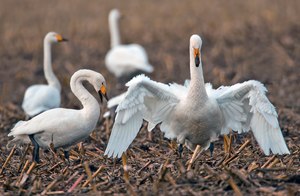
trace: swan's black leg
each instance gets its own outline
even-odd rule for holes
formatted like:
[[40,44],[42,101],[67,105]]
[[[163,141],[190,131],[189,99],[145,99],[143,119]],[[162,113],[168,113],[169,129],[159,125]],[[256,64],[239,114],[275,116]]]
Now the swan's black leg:
[[238,134],[234,133],[235,139],[235,143],[240,143],[238,144],[242,143],[242,138],[240,134]]
[[38,163],[39,163],[39,146],[37,142],[36,142],[34,138],[34,134],[30,134],[32,135],[29,135],[29,137],[34,146],[33,153],[33,161],[34,161]]
[[211,142],[209,148],[211,157],[212,157],[214,149],[214,144],[215,143]]
[[70,165],[69,155],[69,151],[65,150],[64,151],[64,155]]
[[182,156],[183,149],[183,145],[181,144],[179,144],[178,148],[179,158],[183,157]]

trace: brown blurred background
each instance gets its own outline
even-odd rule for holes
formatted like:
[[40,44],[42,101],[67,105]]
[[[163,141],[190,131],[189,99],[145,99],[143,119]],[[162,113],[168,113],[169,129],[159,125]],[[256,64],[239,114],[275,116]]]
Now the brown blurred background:
[[81,68],[89,68],[103,73],[108,83],[110,96],[117,94],[115,88],[116,78],[105,69],[104,58],[110,46],[110,38],[107,17],[111,8],[118,8],[125,17],[120,22],[121,39],[122,43],[137,43],[144,46],[155,69],[150,78],[163,82],[169,82],[173,81],[181,83],[189,76],[188,47],[190,35],[197,33],[203,38],[203,59],[205,80],[212,83],[215,88],[222,84],[228,85],[250,79],[255,79],[263,82],[269,90],[270,99],[278,107],[288,108],[299,114],[300,110],[300,93],[299,89],[300,75],[300,21],[300,2],[295,0],[285,1],[258,0],[243,2],[235,0],[217,2],[172,0],[174,1],[140,1],[136,0],[122,1],[101,1],[97,0],[83,1],[77,0],[69,1],[65,0],[55,1],[33,1],[1,0],[0,12],[0,103],[5,104],[11,102],[20,106],[26,88],[30,85],[38,83],[45,83],[43,72],[43,38],[48,31],[56,31],[69,39],[69,43],[57,44],[53,47],[53,68],[63,85],[62,106],[74,107],[73,103],[79,107],[79,104],[70,92],[69,83],[70,76],[77,70]]

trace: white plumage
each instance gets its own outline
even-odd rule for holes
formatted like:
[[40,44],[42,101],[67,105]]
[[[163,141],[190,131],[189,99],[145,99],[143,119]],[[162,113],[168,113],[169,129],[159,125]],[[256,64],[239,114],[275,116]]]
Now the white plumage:
[[43,148],[48,148],[52,142],[55,149],[61,147],[67,150],[72,145],[88,137],[95,127],[100,115],[100,110],[99,105],[96,99],[83,87],[82,82],[87,81],[92,84],[101,97],[102,101],[102,95],[106,96],[106,85],[105,80],[101,74],[91,70],[86,70],[82,69],[74,73],[71,79],[70,85],[72,91],[81,102],[83,106],[83,108],[79,110],[60,108],[51,109],[40,114],[28,121],[19,121],[7,136],[14,136],[14,139],[10,142],[9,146],[15,143],[28,143],[34,139],[33,143]]
[[127,83],[128,89],[125,96],[118,106],[115,121],[105,154],[111,157],[120,157],[132,142],[140,129],[143,119],[148,121],[148,130],[151,131],[157,124],[161,123],[160,128],[165,134],[165,138],[176,139],[179,144],[186,144],[189,149],[194,150],[197,144],[207,149],[210,143],[216,139],[220,134],[227,134],[231,129],[240,133],[252,130],[257,141],[265,154],[269,156],[270,150],[275,154],[290,154],[281,132],[277,118],[277,114],[274,107],[269,101],[265,95],[266,89],[260,82],[252,80],[239,84],[212,89],[211,84],[204,84],[200,51],[202,43],[201,38],[197,35],[192,35],[190,41],[190,61],[191,81],[184,86],[176,84],[171,84],[167,85],[153,81],[142,75],[136,77]]
[[26,90],[23,101],[22,106],[23,109],[28,117],[32,117],[42,112],[50,109],[59,107],[60,105],[60,89],[58,89],[52,86],[46,85],[33,85]]
[[107,106],[110,110],[111,109],[116,106],[119,105],[120,102],[122,102],[126,95],[126,91],[125,93],[123,93],[117,96],[112,98],[108,101]]
[[22,107],[28,117],[32,117],[40,113],[50,109],[60,107],[60,96],[61,86],[57,78],[53,72],[52,68],[51,57],[51,45],[58,42],[67,41],[66,39],[62,38],[62,36],[54,32],[49,32],[44,39],[44,72],[48,85],[33,85],[28,88],[25,92],[23,100]]
[[120,35],[118,25],[118,21],[120,17],[120,12],[116,9],[112,9],[109,15],[109,23],[111,35],[111,49],[107,54],[105,58],[105,62],[107,69],[117,77],[128,76],[133,73],[137,71],[143,71],[149,73],[153,71],[153,67],[149,64],[147,54],[143,47],[137,44],[120,45]]
[[[107,103],[107,108],[111,109],[117,106],[125,99],[127,92],[125,92],[112,98],[110,98],[110,99]],[[171,87],[175,92],[176,95],[177,93],[177,97],[178,96],[182,95],[182,93],[178,91],[187,91],[187,88],[182,87],[182,85],[180,85],[173,83]],[[186,80],[184,86],[185,84],[185,86],[189,84],[189,80]],[[142,75],[140,76],[137,77],[146,77]],[[125,85],[128,86],[129,86],[130,83],[129,83],[127,84]]]

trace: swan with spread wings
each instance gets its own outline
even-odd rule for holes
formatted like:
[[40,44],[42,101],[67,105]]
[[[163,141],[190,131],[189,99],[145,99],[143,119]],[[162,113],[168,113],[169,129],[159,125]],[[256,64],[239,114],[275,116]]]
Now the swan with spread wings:
[[148,130],[150,131],[158,124],[160,124],[160,130],[164,132],[166,137],[170,139],[177,139],[177,142],[181,145],[185,144],[189,149],[194,150],[198,144],[202,149],[207,149],[213,141],[217,139],[219,135],[228,134],[230,130],[240,133],[249,131],[251,129],[258,143],[265,154],[269,156],[270,150],[275,154],[290,154],[283,137],[277,118],[278,117],[274,107],[265,94],[267,90],[262,83],[252,80],[230,86],[224,86],[214,90],[210,84],[205,84],[203,74],[201,58],[201,53],[202,39],[197,35],[192,35],[190,39],[190,71],[191,79],[189,85],[184,86],[176,84],[165,84],[153,81],[143,75],[137,76],[127,83],[128,90],[116,110],[117,113],[110,138],[105,153],[109,157],[120,157],[125,152],[136,136],[141,127],[143,120],[148,121]]

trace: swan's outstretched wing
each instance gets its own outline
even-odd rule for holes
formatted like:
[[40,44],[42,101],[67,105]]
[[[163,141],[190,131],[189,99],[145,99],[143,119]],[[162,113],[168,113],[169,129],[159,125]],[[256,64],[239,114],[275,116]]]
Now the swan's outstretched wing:
[[[184,86],[174,83],[169,86],[172,93],[176,95],[179,99],[182,99],[187,94],[189,83],[191,81],[187,80],[184,82]],[[126,96],[126,92],[112,98],[111,97],[107,103],[107,107],[110,109],[114,107],[119,105],[125,98]]]
[[109,99],[109,101],[107,103],[107,107],[111,109],[112,108],[120,104],[124,99],[126,95],[126,91],[125,93],[123,93],[119,95]]
[[51,86],[45,85],[33,85],[26,90],[23,101],[22,106],[22,107],[26,113],[30,116],[34,116],[42,112],[50,109],[59,107],[60,105],[60,92],[55,88]]
[[260,82],[253,80],[233,85],[229,87],[221,87],[216,90],[214,90],[207,88],[209,95],[217,99],[224,118],[224,124],[221,134],[227,134],[230,129],[240,132],[244,132],[252,130],[258,143],[266,155],[269,155],[270,149],[275,154],[289,154],[289,151],[284,140],[277,118],[278,116],[273,105],[269,101],[265,94],[267,90]]
[[151,131],[158,123],[162,122],[169,116],[175,105],[179,102],[180,98],[176,94],[174,90],[176,84],[168,85],[164,84],[153,81],[143,75],[139,75],[126,84],[129,87],[125,97],[121,103],[118,106],[116,111],[117,113],[110,138],[105,153],[109,157],[120,157],[122,154],[128,147],[136,136],[141,127],[143,120],[144,119],[149,122],[148,126],[148,130]]

